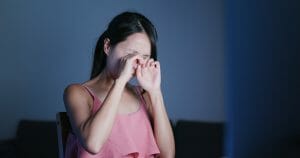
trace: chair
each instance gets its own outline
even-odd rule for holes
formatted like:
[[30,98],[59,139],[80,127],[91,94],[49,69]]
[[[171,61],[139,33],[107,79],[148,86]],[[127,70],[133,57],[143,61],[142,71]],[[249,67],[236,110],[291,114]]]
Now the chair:
[[54,121],[38,120],[26,120],[22,119],[18,124],[17,129],[16,136],[12,145],[13,149],[10,150],[15,154],[11,155],[2,155],[1,150],[0,153],[0,157],[3,158],[11,157],[24,158],[52,158],[57,157],[58,153],[56,126],[56,122]]
[[175,130],[176,154],[176,158],[196,157],[211,158],[220,158],[225,155],[223,149],[224,129],[224,123],[220,122],[203,122],[197,121],[179,120],[176,125]]
[[66,112],[58,112],[56,115],[56,120],[57,134],[58,140],[59,154],[59,158],[64,158],[65,152],[66,143],[68,134],[72,129],[71,128],[70,122],[68,116]]

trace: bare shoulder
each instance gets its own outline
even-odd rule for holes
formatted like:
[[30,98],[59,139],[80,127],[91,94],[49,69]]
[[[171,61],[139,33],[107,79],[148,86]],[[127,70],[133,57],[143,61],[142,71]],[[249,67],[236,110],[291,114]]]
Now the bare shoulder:
[[85,89],[80,84],[74,83],[76,84],[71,84],[66,87],[64,91],[64,96],[68,97],[71,96],[71,97],[75,95],[77,96],[80,95],[84,95],[85,93]]
[[80,103],[87,103],[88,101],[88,97],[87,93],[85,89],[82,85],[78,84],[69,84],[64,90],[64,94],[63,96],[66,108],[68,106],[78,105],[76,104]]

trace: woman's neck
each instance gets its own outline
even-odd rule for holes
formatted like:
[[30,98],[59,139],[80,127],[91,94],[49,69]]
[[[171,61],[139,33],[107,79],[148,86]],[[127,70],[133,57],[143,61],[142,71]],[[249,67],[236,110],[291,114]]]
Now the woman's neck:
[[115,79],[112,76],[105,68],[101,73],[97,76],[94,84],[98,87],[101,87],[105,89],[110,89],[110,88],[113,84]]

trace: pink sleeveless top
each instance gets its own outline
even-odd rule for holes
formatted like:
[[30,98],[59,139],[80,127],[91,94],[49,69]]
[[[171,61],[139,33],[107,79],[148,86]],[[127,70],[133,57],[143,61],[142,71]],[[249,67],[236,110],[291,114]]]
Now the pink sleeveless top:
[[[145,102],[138,87],[134,87],[140,99],[140,105],[138,111],[128,114],[117,114],[116,119],[113,126],[110,134],[107,140],[102,147],[99,153],[94,155],[88,152],[81,144],[78,138],[73,133],[69,133],[66,144],[65,158],[70,158],[153,158],[160,153],[154,137],[152,128],[149,119],[145,106]],[[93,106],[92,113],[95,114],[95,112],[101,108],[101,102],[88,87],[84,86],[86,88],[93,98]]]

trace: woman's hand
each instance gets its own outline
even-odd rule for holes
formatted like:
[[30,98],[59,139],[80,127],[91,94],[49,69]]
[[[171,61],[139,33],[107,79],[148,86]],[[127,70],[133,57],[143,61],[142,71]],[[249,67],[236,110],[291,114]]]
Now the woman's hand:
[[145,62],[145,63],[137,65],[136,73],[137,79],[141,87],[147,91],[147,92],[151,92],[160,91],[161,78],[160,63],[157,61],[152,60],[154,59],[150,59]]
[[122,81],[122,82],[126,83],[133,77],[137,66],[138,60],[142,60],[142,59],[139,55],[133,54],[129,54],[122,58],[121,57],[119,68],[119,75],[118,80]]

